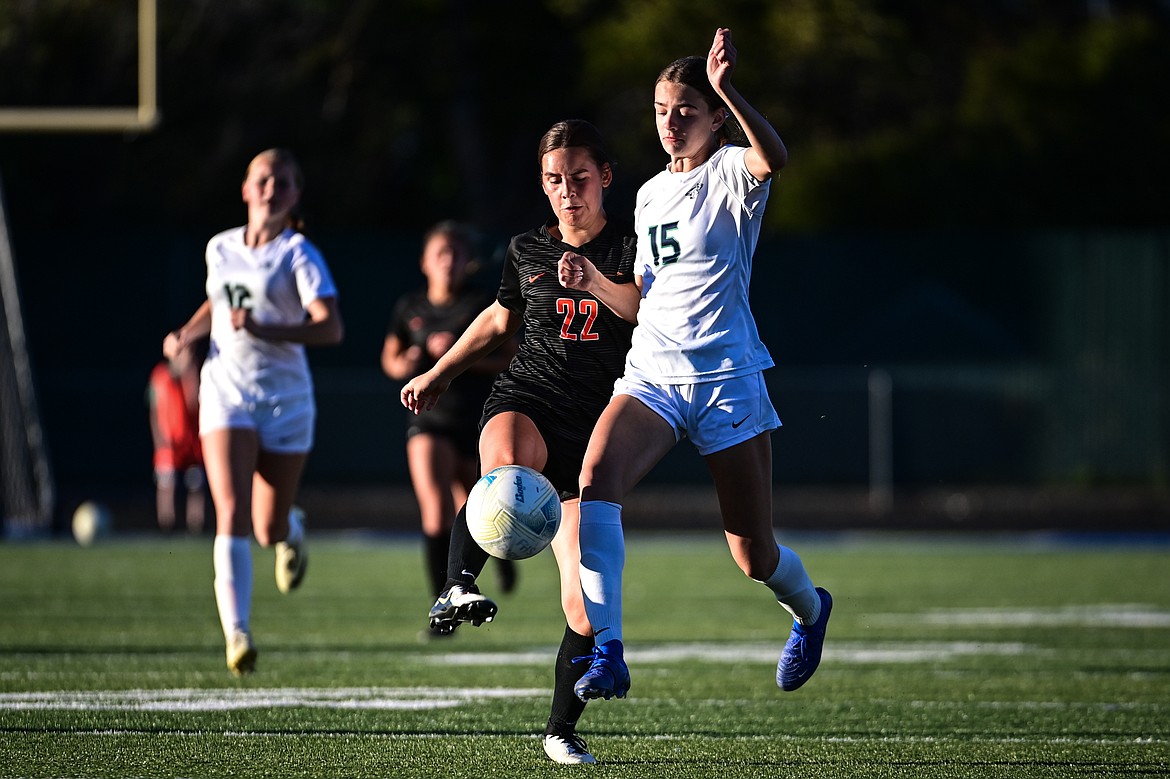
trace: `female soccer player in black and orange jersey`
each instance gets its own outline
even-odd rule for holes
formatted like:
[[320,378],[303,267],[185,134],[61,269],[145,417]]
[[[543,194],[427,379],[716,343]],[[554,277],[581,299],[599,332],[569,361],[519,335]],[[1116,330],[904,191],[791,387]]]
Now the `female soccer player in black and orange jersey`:
[[[589,663],[573,661],[591,652],[594,643],[581,594],[577,529],[578,476],[590,432],[612,393],[614,381],[621,374],[636,315],[638,296],[617,296],[630,302],[623,310],[610,310],[596,294],[567,289],[559,283],[558,265],[566,256],[587,263],[611,285],[631,284],[636,242],[629,225],[608,218],[602,198],[613,177],[612,165],[599,131],[586,121],[572,120],[556,123],[542,138],[538,147],[541,181],[554,215],[545,224],[514,237],[509,244],[498,295],[431,370],[409,381],[401,391],[401,401],[411,411],[426,412],[455,377],[523,328],[523,339],[509,367],[498,377],[484,409],[479,440],[481,474],[508,463],[529,466],[543,473],[560,492],[563,506],[561,528],[551,545],[560,571],[562,604],[568,623],[556,661],[552,708],[544,739],[545,752],[554,762],[595,763],[575,729],[584,706],[572,689]],[[480,593],[475,583],[488,558],[467,531],[465,508],[461,510],[453,528],[447,586],[429,613],[432,628],[450,630],[461,621],[479,625],[495,617],[497,605]]]

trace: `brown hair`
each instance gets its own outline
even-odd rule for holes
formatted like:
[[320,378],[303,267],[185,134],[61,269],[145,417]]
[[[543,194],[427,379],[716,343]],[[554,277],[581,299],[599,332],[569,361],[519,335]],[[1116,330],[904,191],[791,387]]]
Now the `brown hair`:
[[464,251],[469,264],[474,263],[476,256],[476,250],[473,232],[469,226],[454,220],[443,220],[432,226],[423,236],[422,243],[424,250],[431,240],[437,236],[444,237]]
[[733,142],[736,132],[736,126],[734,116],[712,86],[706,72],[706,59],[698,56],[688,56],[676,60],[665,67],[659,74],[654,84],[664,81],[679,84],[693,88],[702,95],[710,110],[724,108],[726,119],[715,133],[720,146]]
[[594,125],[585,120],[571,119],[555,123],[542,137],[538,145],[538,167],[542,165],[544,156],[551,151],[569,148],[584,148],[599,168],[609,165],[612,171],[614,165],[601,134]]

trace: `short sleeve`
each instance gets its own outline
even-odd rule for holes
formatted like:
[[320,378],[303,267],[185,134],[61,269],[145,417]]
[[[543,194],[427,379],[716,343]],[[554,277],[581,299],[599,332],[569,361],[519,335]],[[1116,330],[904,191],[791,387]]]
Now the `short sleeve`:
[[517,239],[513,238],[509,244],[503,264],[501,281],[496,300],[505,308],[515,313],[523,314],[526,307],[521,291],[518,267],[518,256]]

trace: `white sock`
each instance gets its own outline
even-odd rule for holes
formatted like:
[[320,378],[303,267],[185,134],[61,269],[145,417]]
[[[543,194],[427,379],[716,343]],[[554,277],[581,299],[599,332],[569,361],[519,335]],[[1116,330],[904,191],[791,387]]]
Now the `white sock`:
[[304,537],[303,514],[300,509],[294,506],[289,512],[288,521],[289,531],[285,539],[285,543],[294,544],[300,543]]
[[249,627],[253,572],[250,538],[216,534],[213,545],[214,590],[222,628],[226,637],[239,630],[248,631]]
[[776,571],[763,583],[774,592],[780,605],[792,614],[797,622],[803,625],[814,623],[820,614],[821,602],[799,556],[793,550],[779,545],[779,559]]
[[580,521],[579,540],[581,553],[580,576],[586,612],[594,632],[594,641],[598,645],[611,640],[622,640],[622,575],[625,558],[624,538],[621,521],[621,505],[605,501],[581,501],[580,506]]

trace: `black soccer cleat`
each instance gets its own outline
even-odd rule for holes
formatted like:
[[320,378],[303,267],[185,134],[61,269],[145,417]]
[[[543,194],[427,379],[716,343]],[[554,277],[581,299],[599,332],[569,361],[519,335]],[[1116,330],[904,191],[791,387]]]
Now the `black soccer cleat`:
[[460,623],[469,622],[476,627],[493,620],[498,610],[497,604],[480,593],[475,585],[460,585],[456,584],[441,594],[429,611],[429,625],[433,631],[443,634],[452,633]]

